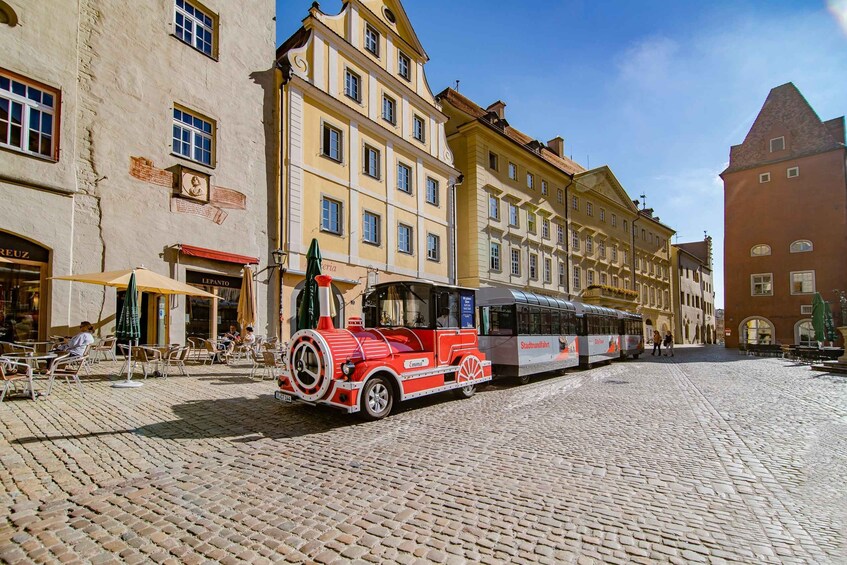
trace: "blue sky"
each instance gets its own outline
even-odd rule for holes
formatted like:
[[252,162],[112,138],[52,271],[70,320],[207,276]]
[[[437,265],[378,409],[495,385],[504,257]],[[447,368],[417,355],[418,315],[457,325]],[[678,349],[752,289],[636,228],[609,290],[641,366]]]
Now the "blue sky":
[[[515,127],[542,141],[560,135],[565,138],[565,152],[585,167],[608,164],[633,199],[643,192],[661,220],[678,231],[678,242],[702,240],[705,229],[714,239],[716,306],[723,306],[723,188],[718,174],[727,164],[730,145],[741,143],[771,88],[792,81],[824,120],[847,114],[847,0],[813,1],[794,0],[693,2],[556,0],[538,2],[494,0],[408,0],[403,4],[430,59],[425,71],[434,93],[460,80],[460,91],[483,107],[500,98],[507,103],[506,118]],[[277,0],[277,44],[297,30],[312,1]],[[341,0],[321,1],[321,10],[337,14]]]

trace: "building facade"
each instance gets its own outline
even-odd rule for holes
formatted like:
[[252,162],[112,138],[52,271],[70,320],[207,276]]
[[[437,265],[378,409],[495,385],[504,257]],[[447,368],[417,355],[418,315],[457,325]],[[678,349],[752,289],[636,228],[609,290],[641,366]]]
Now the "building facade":
[[714,294],[712,271],[712,237],[707,237],[701,242],[682,243],[671,245],[672,267],[671,272],[676,274],[678,292],[673,294],[675,302],[675,342],[682,344],[715,344],[716,329],[715,325]]
[[725,322],[727,347],[758,343],[806,344],[815,341],[811,326],[811,310],[814,293],[819,290],[826,300],[836,301],[833,289],[845,290],[847,283],[847,226],[847,185],[844,117],[822,121],[794,85],[790,83],[772,89],[744,141],[731,148],[729,166],[722,172],[725,194]]
[[[125,269],[140,265],[220,295],[220,300],[197,300],[145,294],[142,309],[142,341],[150,343],[183,342],[186,336],[213,337],[234,318],[243,264],[264,262],[269,255],[268,186],[272,185],[274,154],[263,142],[272,137],[273,84],[274,2],[266,0],[243,6],[221,0],[159,0],[132,7],[132,25],[127,25],[125,1],[87,0],[44,5],[20,0],[1,2],[0,46],[4,55],[0,65],[0,196],[5,204],[0,214],[0,253],[13,263],[0,264],[0,309],[4,339],[43,339],[53,333],[66,333],[83,319],[93,321],[102,335],[113,331],[122,293],[96,286],[49,280],[52,276]],[[259,290],[257,333],[269,332],[274,309]]]
[[632,234],[634,253],[633,274],[634,288],[639,297],[638,302],[647,332],[657,330],[664,334],[675,327],[674,296],[676,284],[672,275],[671,262],[670,239],[676,231],[661,222],[659,217],[655,216],[653,208],[642,208],[633,222],[633,230]]
[[333,276],[336,322],[362,313],[362,298],[372,283],[417,278],[443,283],[455,283],[455,186],[459,173],[453,166],[453,157],[445,137],[446,116],[427,85],[423,67],[428,59],[400,2],[392,0],[345,0],[338,15],[325,14],[314,4],[297,32],[279,47],[276,55],[282,83],[282,165],[280,186],[282,227],[287,259],[282,297],[283,337],[292,334],[306,266],[306,253],[312,239],[318,240],[322,254],[324,272]]

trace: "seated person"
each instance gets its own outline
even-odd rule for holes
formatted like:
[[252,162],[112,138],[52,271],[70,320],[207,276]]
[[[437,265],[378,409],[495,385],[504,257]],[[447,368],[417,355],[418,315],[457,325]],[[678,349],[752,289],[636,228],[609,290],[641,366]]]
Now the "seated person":
[[239,343],[241,337],[236,325],[232,324],[234,325],[230,325],[229,330],[222,338],[218,340],[217,345],[218,350],[228,350],[231,343]]
[[85,352],[87,346],[91,345],[95,342],[93,335],[94,326],[89,321],[82,321],[79,326],[79,332],[72,338],[68,341],[56,347],[53,352],[66,352],[73,356],[82,356]]
[[241,337],[240,343],[248,346],[252,346],[256,343],[256,338],[253,332],[252,326],[247,326],[245,335]]
[[440,314],[436,319],[437,327],[449,327],[449,308],[442,308]]

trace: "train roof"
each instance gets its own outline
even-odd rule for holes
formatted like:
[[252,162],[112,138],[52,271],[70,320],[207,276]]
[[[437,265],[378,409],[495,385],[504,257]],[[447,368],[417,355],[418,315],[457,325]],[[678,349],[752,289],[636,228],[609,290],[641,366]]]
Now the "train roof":
[[398,280],[379,283],[372,286],[373,290],[388,286],[399,284],[416,284],[448,289],[478,292],[477,289],[473,288],[434,282],[426,280],[415,279],[413,280]]
[[573,303],[562,299],[539,294],[501,287],[482,287],[477,292],[477,306],[509,304],[513,303],[535,305],[566,310],[574,311],[575,307]]
[[574,303],[576,307],[576,312],[578,316],[580,316],[586,313],[590,313],[603,316],[618,317],[619,311],[611,308],[578,302]]
[[618,315],[619,319],[623,319],[642,320],[642,315],[630,312],[617,310]]

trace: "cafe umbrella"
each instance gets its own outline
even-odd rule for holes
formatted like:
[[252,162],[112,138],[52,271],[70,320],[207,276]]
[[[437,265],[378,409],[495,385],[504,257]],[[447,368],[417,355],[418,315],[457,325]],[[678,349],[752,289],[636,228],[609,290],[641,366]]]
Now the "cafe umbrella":
[[820,293],[816,292],[813,298],[812,307],[812,323],[815,335],[815,340],[818,342],[822,342],[826,339],[825,330],[825,312],[826,310],[824,301]]
[[243,332],[248,326],[254,326],[256,317],[255,312],[255,299],[253,281],[253,274],[250,266],[244,266],[241,289],[238,302],[237,311],[237,320]]
[[825,308],[824,311],[824,332],[827,339],[832,346],[837,338],[836,329],[830,303],[826,300],[824,303]]
[[317,283],[314,278],[321,274],[321,266],[322,258],[317,239],[313,238],[307,253],[307,265],[305,277],[305,283],[301,292],[301,298],[297,315],[297,330],[316,328],[320,312]]
[[132,353],[133,339],[137,347],[141,335],[138,293],[135,273],[132,273],[127,286],[126,295],[115,332],[117,337],[128,341],[128,352],[126,356],[126,373],[127,377],[125,381],[115,383],[111,386],[118,388],[135,388],[143,385],[139,382],[134,382],[131,380],[132,374],[131,363],[132,365]]

